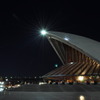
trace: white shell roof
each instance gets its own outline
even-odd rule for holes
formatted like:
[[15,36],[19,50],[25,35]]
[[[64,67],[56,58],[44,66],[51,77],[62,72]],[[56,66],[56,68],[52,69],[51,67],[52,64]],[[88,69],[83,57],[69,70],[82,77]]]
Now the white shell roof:
[[98,42],[94,40],[81,36],[73,34],[68,33],[60,32],[49,31],[47,34],[48,39],[49,38],[53,38],[62,42],[73,47],[82,52],[86,54],[88,56],[93,58],[91,59],[93,59],[100,63],[100,42]]

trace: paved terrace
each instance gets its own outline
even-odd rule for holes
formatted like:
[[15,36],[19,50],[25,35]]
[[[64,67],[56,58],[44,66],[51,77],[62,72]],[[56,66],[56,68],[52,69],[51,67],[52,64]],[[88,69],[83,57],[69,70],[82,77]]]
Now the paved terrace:
[[0,93],[0,100],[100,100],[100,85],[81,85],[83,84],[77,85],[39,85],[35,84],[33,85],[27,85],[21,86],[21,87],[16,89],[12,89],[8,91],[4,91],[3,93]]

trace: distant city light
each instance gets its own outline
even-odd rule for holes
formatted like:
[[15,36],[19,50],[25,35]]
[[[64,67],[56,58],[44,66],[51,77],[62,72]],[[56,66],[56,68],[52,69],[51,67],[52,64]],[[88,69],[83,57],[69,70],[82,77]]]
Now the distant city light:
[[0,92],[3,92],[4,90],[4,88],[0,88]]
[[8,81],[8,79],[5,80]]
[[84,80],[84,76],[79,76],[78,79],[79,81],[83,81]]
[[0,82],[0,84],[2,84],[3,86],[4,82]]
[[55,67],[58,67],[58,64],[55,64]]
[[43,30],[40,31],[41,35],[43,35],[43,36],[47,34],[47,31],[43,29]]
[[4,84],[4,82],[0,82],[0,92],[3,92],[5,87]]
[[70,62],[70,64],[73,64],[75,62]]
[[0,88],[5,86],[1,85],[0,84]]
[[39,82],[39,86],[40,85],[48,84],[46,82]]
[[34,78],[36,79],[38,77],[35,76]]

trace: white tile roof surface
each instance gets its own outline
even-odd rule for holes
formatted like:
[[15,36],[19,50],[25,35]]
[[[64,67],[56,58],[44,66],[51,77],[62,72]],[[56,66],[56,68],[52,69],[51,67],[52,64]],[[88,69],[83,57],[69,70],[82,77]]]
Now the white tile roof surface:
[[66,44],[70,44],[78,48],[84,52],[86,54],[99,62],[100,62],[100,42],[98,42],[94,40],[81,36],[73,34],[60,32],[49,31],[47,35],[48,38],[50,35],[51,38],[55,38],[59,40],[60,41],[64,42]]

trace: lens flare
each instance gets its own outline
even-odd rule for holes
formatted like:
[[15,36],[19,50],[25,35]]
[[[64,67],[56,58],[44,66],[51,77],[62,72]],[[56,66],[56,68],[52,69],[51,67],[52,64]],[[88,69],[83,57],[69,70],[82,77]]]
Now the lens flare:
[[47,34],[47,31],[43,29],[43,30],[40,31],[41,35],[43,35],[43,36]]

